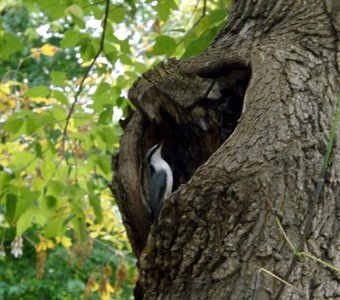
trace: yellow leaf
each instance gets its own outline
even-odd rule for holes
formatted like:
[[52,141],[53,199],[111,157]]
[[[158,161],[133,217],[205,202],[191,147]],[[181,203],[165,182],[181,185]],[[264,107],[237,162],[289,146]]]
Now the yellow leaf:
[[10,88],[6,85],[0,85],[0,91],[4,93],[5,95],[9,95],[10,93]]
[[109,300],[111,299],[110,294],[112,294],[114,291],[114,289],[109,282],[105,280],[106,281],[102,282],[102,286],[100,287],[100,291],[99,291],[101,299],[102,300]]
[[31,51],[32,55],[35,59],[39,59],[40,58],[41,50],[40,48],[31,48]]
[[94,280],[92,281],[91,281],[89,285],[90,287],[91,292],[94,292],[98,290],[99,288],[99,284]]
[[50,44],[46,44],[41,47],[41,53],[47,56],[53,56],[60,50],[55,46]]
[[41,242],[37,244],[36,247],[36,252],[46,251],[44,250],[46,250],[45,245],[45,244]]
[[6,112],[7,110],[7,106],[3,104],[0,102],[0,112]]
[[48,249],[50,249],[54,248],[54,244],[52,240],[46,240],[43,236],[39,236],[40,241],[36,246],[36,252],[40,252],[45,251]]
[[64,235],[61,239],[61,244],[62,242],[63,247],[67,249],[71,247],[72,243],[71,239],[65,236]]
[[37,103],[38,104],[43,103],[45,104],[49,102],[49,99],[44,97],[32,97],[30,98],[31,102]]
[[6,82],[7,85],[12,86],[19,86],[23,84],[17,81],[10,80]]
[[101,300],[110,300],[110,294],[105,291],[106,292],[101,292],[100,294]]
[[114,292],[114,288],[112,286],[108,281],[106,284],[106,289],[108,293],[113,293]]
[[54,244],[52,240],[46,240],[46,244],[47,248],[51,249],[54,248]]
[[15,99],[11,98],[8,100],[8,104],[10,108],[15,108],[16,107],[16,103]]

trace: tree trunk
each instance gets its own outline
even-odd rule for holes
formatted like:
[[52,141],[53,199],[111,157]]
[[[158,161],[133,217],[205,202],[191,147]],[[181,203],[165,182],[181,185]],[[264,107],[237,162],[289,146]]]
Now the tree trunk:
[[[296,256],[286,239],[297,249],[340,268],[340,145],[335,143],[320,195],[316,192],[321,186],[320,175],[339,92],[340,48],[340,0],[235,0],[226,25],[203,55],[187,60],[170,60],[143,75],[130,90],[129,97],[138,108],[126,123],[119,156],[113,165],[116,173],[111,187],[117,198],[134,252],[139,258],[140,283],[146,299],[337,299],[340,295],[340,276],[338,271],[304,255]],[[174,171],[174,193],[164,202],[158,224],[151,225],[145,193],[145,169],[143,158],[147,148],[164,139],[164,155]],[[282,278],[295,287],[284,284],[264,270]]]

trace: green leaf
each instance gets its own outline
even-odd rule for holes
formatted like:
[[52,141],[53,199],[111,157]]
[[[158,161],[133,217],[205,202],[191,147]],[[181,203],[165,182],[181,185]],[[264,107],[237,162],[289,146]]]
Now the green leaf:
[[100,113],[98,121],[98,124],[103,124],[110,123],[112,122],[113,112],[113,105],[107,105],[107,107]]
[[[54,180],[53,180],[48,183],[47,188],[46,194],[47,196],[47,203],[51,204],[53,202],[55,204],[54,202],[56,202],[56,199],[59,199],[61,195],[65,192],[66,188],[62,182]],[[48,198],[49,196],[55,199],[48,199]]]
[[92,193],[89,198],[90,205],[91,205],[94,211],[96,217],[96,221],[97,223],[101,223],[103,218],[102,209],[100,202],[100,197],[97,195],[93,195]]
[[165,55],[169,56],[173,54],[175,50],[177,45],[175,39],[172,39],[174,38],[167,36],[163,35],[158,37],[157,37],[155,41],[155,44],[151,52],[152,55]]
[[4,33],[0,31],[0,58],[5,59],[3,60],[8,60],[12,54],[23,50],[23,45],[20,40],[17,36],[11,33]]
[[186,58],[191,57],[195,55],[201,54],[208,46],[212,40],[213,37],[211,36],[204,36],[197,39],[190,43],[182,57],[182,58]]
[[116,61],[118,56],[117,55],[117,51],[116,47],[110,44],[105,44],[104,49],[104,53],[107,58],[110,62],[112,64]]
[[0,196],[3,191],[5,186],[9,183],[11,177],[10,176],[7,172],[1,171],[0,172]]
[[108,83],[102,82],[101,82],[97,88],[96,91],[92,97],[93,99],[93,103],[90,107],[94,109],[95,112],[102,112],[102,111],[106,106],[114,104],[113,103],[113,99],[114,99],[118,96],[116,92],[116,89],[112,88],[111,87]]
[[128,55],[122,55],[119,57],[122,63],[122,64],[129,65],[133,65],[133,62],[130,56]]
[[38,129],[43,126],[43,121],[41,117],[39,115],[35,114],[30,116],[26,119],[26,131],[28,135],[30,135],[37,132]]
[[108,148],[119,141],[119,130],[117,133],[117,129],[109,125],[105,125],[107,126],[101,126],[96,128],[96,131],[100,137],[106,144]]
[[99,156],[97,160],[97,163],[100,169],[104,174],[105,175],[110,175],[111,173],[111,163],[107,156]]
[[208,18],[209,22],[211,25],[224,21],[227,16],[227,11],[224,9],[215,9],[217,10],[212,10],[209,14]]
[[44,230],[44,235],[46,238],[50,238],[54,237],[59,236],[63,225],[64,219],[60,217],[55,217],[49,220],[48,219],[46,226]]
[[68,99],[65,95],[65,94],[58,90],[54,90],[52,93],[52,97],[53,97],[57,100],[63,104],[67,105],[68,107],[70,104]]
[[146,64],[144,63],[139,62],[135,62],[135,70],[140,74],[144,73],[148,68]]
[[65,3],[66,1],[45,0],[44,0],[36,0],[43,10],[45,12],[54,20],[58,19],[64,16],[64,12],[66,8]]
[[70,13],[78,17],[82,17],[83,15],[83,11],[82,7],[76,4],[73,4],[71,5],[65,9],[65,14]]
[[84,241],[86,237],[86,225],[83,218],[77,217],[72,219],[72,223],[75,230],[78,234],[81,240]]
[[20,194],[21,195],[19,195],[16,207],[16,213],[15,211],[14,221],[17,221],[19,218],[28,208],[33,202],[35,200],[37,200],[40,194],[40,192],[34,191],[29,190],[27,187],[23,187],[19,189]]
[[3,129],[4,130],[10,133],[14,133],[18,132],[24,123],[25,119],[19,114],[13,114],[7,119],[2,127]]
[[156,8],[155,8],[158,14],[158,17],[164,21],[165,22],[167,21],[170,15],[172,9],[178,9],[178,7],[176,3],[172,0],[159,0],[157,5]]
[[63,48],[69,48],[77,46],[80,40],[81,36],[79,32],[72,29],[65,31],[64,37],[61,41],[61,42],[60,46]]
[[51,77],[51,82],[56,85],[59,86],[63,87],[67,84],[65,84],[66,77],[66,73],[64,72],[56,71],[52,71],[50,75]]
[[12,223],[15,215],[17,200],[17,195],[13,194],[7,194],[6,199],[6,218],[9,223]]
[[92,44],[91,44],[86,41],[86,42],[83,43],[80,49],[80,53],[83,60],[83,61],[87,62],[92,60],[94,57],[96,53],[95,49]]
[[23,234],[31,225],[33,220],[34,212],[35,209],[36,211],[36,207],[32,207],[31,209],[27,209],[19,218],[16,224],[16,235],[19,236]]
[[[59,126],[63,126],[63,123],[61,122],[65,121],[67,114],[67,109],[64,107],[60,105],[54,104],[49,110],[49,114],[54,118],[55,122],[59,122]],[[57,132],[60,134],[61,134],[61,132]],[[59,134],[57,138],[60,136]]]
[[32,88],[26,91],[24,95],[27,97],[47,97],[50,93],[50,91],[48,87],[43,85],[39,86],[33,87]]
[[34,161],[36,157],[33,153],[25,151],[19,151],[21,152],[17,152],[13,153],[11,161],[11,166],[17,170],[19,170],[24,167],[29,167],[29,163],[31,168],[30,169],[34,168],[36,164],[33,164],[33,160]]
[[115,5],[117,6],[113,6],[110,10],[108,18],[114,23],[120,23],[124,21],[125,15],[125,10],[123,6],[121,5]]
[[124,39],[126,40],[119,41],[120,50],[125,54],[130,54],[131,52],[131,50],[130,39]]
[[37,140],[34,145],[34,149],[37,157],[41,158],[42,160],[43,156],[42,149],[41,145]]
[[46,199],[46,207],[50,209],[52,209],[56,206],[57,202],[57,199],[55,197],[51,196],[47,196]]

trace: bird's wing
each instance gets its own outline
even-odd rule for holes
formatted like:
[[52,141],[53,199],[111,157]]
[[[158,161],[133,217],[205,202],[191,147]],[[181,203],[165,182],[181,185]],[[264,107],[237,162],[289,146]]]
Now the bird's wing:
[[153,220],[159,219],[158,218],[158,217],[160,210],[166,187],[166,179],[167,175],[165,171],[161,170],[162,171],[154,172],[151,176],[149,184],[149,197],[150,205],[152,213]]

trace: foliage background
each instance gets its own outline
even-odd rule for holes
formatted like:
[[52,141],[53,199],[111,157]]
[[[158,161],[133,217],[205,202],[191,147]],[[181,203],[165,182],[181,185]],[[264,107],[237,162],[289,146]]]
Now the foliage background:
[[0,299],[130,299],[136,278],[135,259],[132,255],[116,204],[107,187],[111,177],[111,156],[118,151],[121,132],[118,120],[127,115],[129,109],[134,109],[126,97],[127,90],[138,77],[153,65],[170,56],[184,58],[199,54],[207,47],[224,23],[228,12],[229,0],[212,1],[142,0],[114,1],[66,0],[1,0],[0,5],[0,141]]

